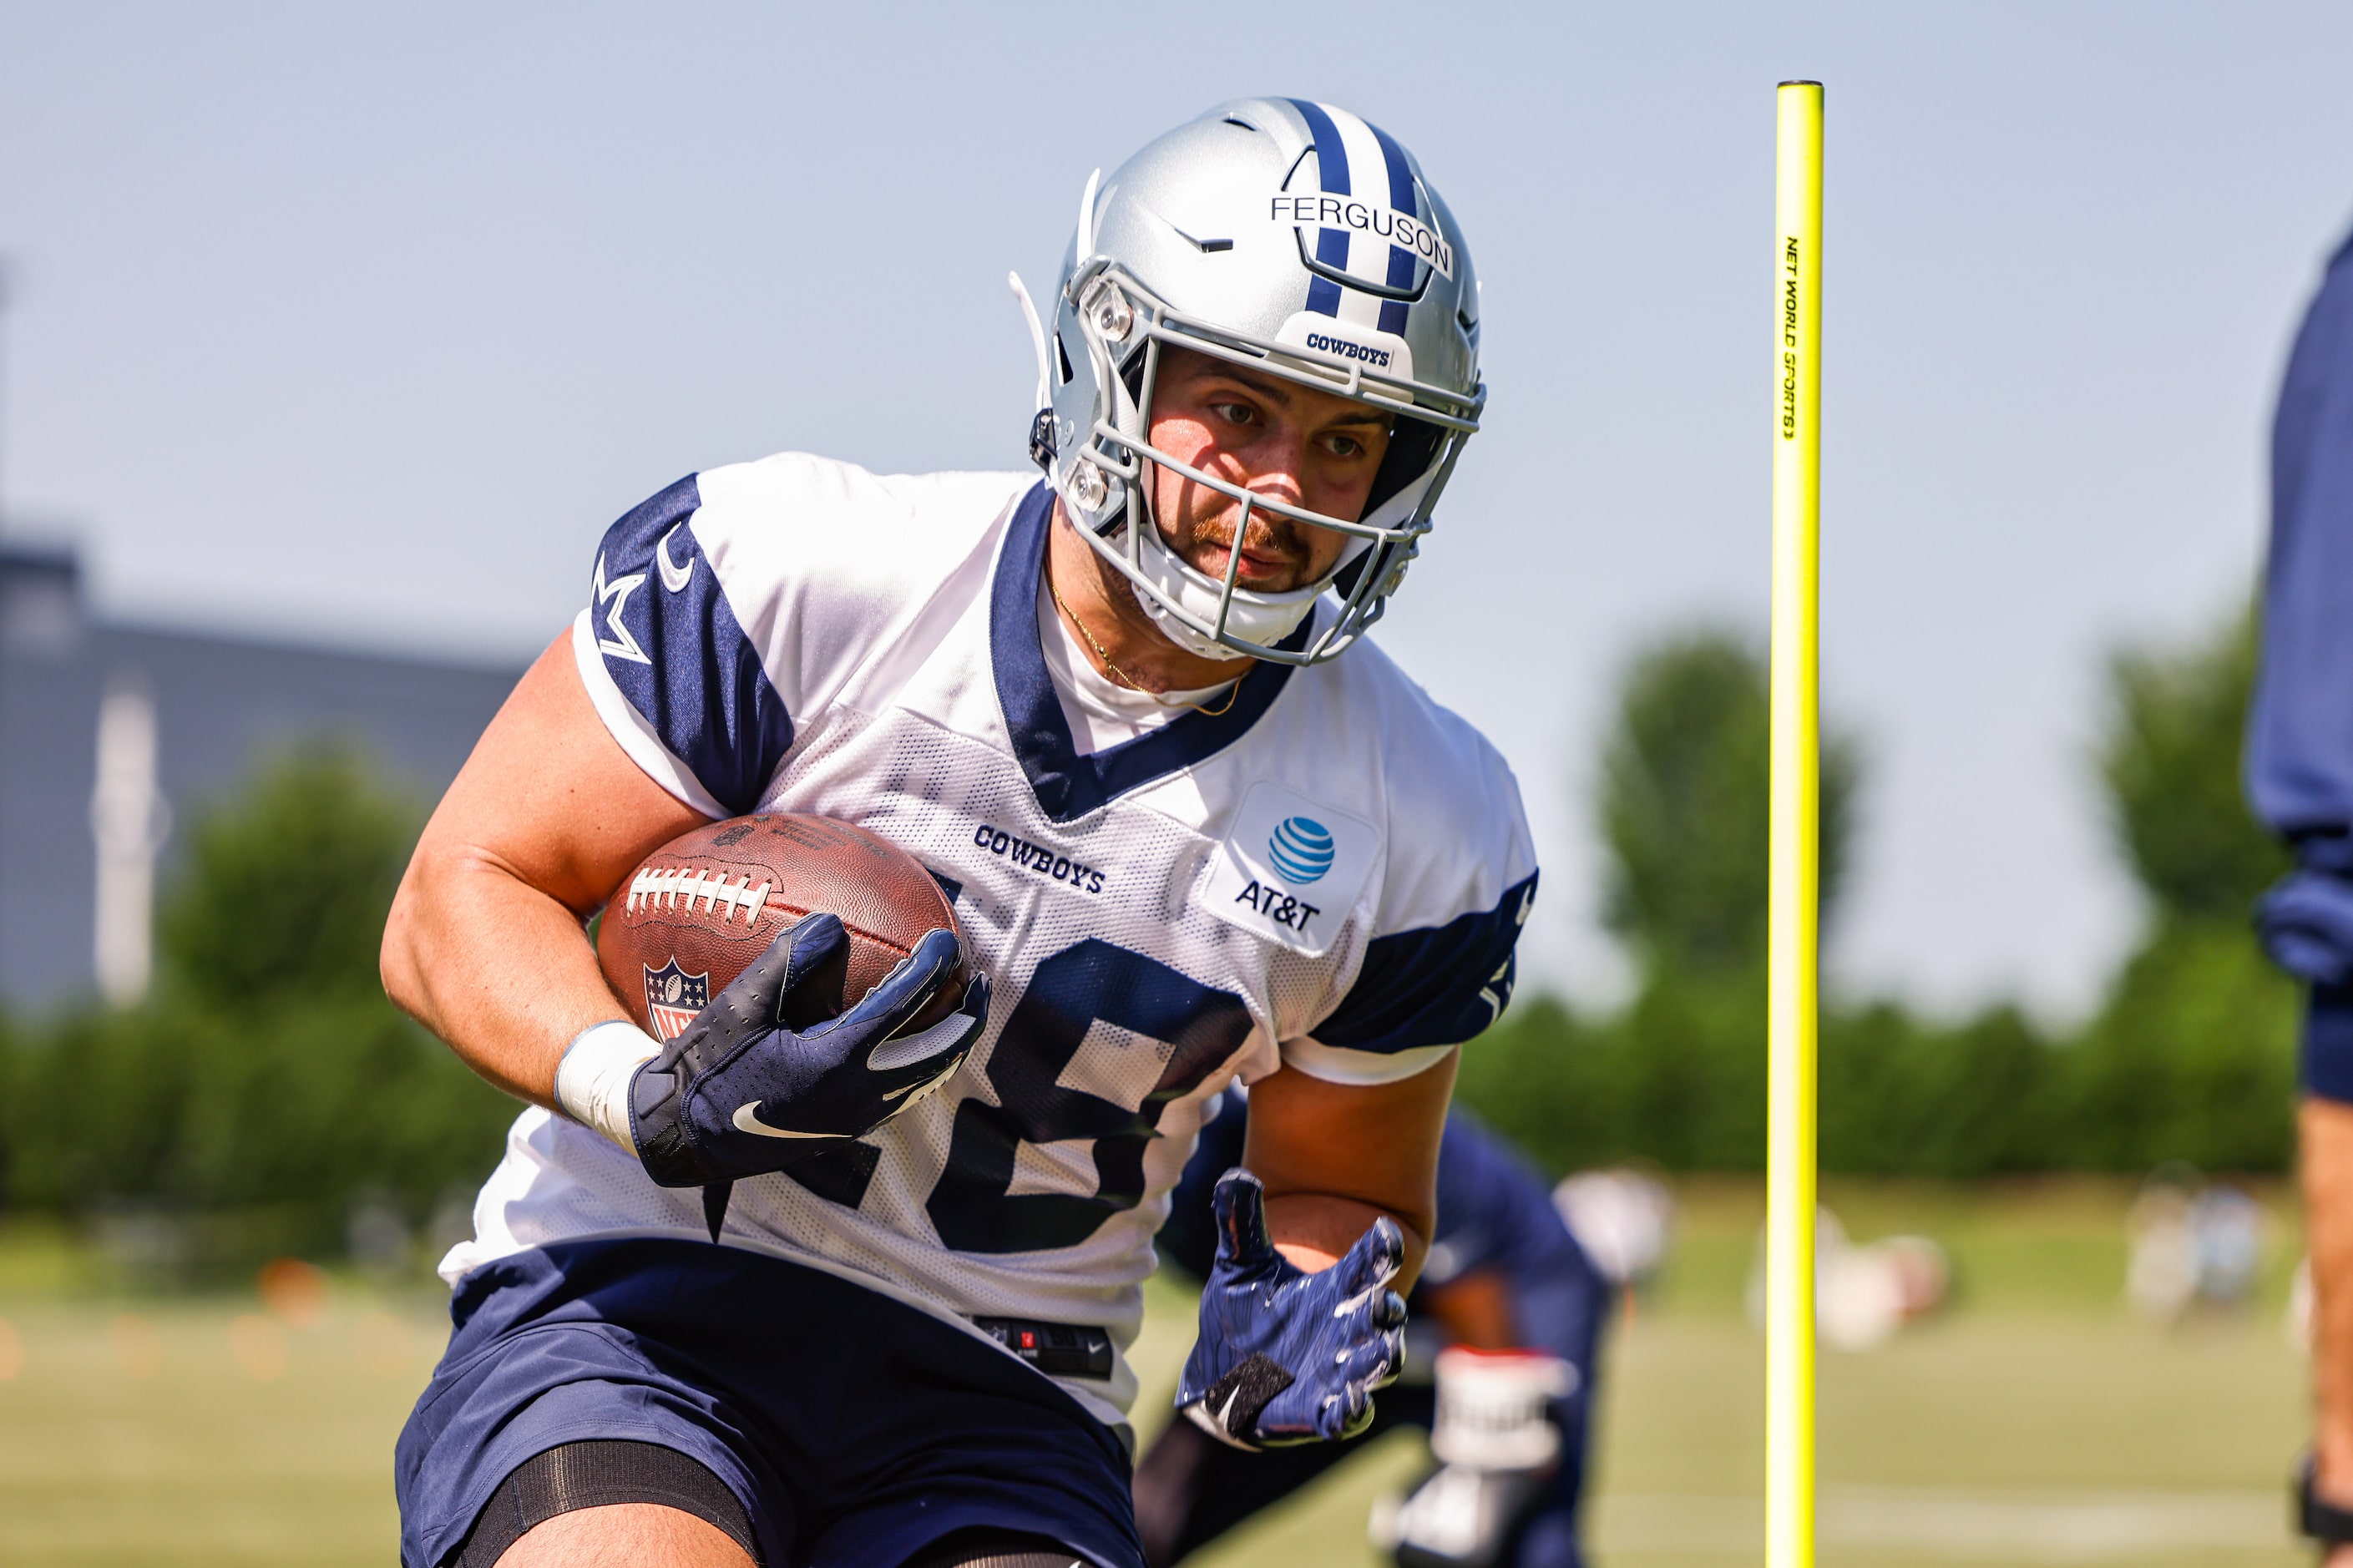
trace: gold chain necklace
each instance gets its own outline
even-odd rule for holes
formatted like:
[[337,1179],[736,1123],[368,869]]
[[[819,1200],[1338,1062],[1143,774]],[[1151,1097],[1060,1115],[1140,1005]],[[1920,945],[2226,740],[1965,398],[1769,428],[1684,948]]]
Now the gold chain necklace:
[[1057,608],[1077,629],[1111,674],[1129,689],[1147,697],[1163,707],[1188,708],[1208,717],[1221,716],[1230,710],[1238,697],[1241,678],[1236,677],[1223,703],[1214,709],[1189,701],[1170,702],[1142,686],[1118,666],[1083,622],[1068,607],[1052,581],[1050,561],[1044,574],[1050,596]]

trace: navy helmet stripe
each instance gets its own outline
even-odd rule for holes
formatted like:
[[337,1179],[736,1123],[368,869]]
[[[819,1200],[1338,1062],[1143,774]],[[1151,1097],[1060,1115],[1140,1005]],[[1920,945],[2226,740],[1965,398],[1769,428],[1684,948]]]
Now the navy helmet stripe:
[[1409,166],[1403,150],[1385,131],[1367,122],[1367,127],[1382,149],[1388,182],[1390,205],[1393,210],[1411,216],[1418,213],[1417,197]]
[[[1352,194],[1348,159],[1338,128],[1322,107],[1312,100],[1290,100],[1305,119],[1313,137],[1324,194],[1344,195]],[[1344,272],[1348,268],[1350,237],[1345,231],[1323,226],[1319,231],[1315,260]],[[1329,279],[1317,276],[1310,280],[1306,307],[1308,311],[1336,317],[1342,300],[1340,286]]]
[[1321,105],[1309,100],[1291,100],[1305,119],[1312,133],[1318,160],[1323,193],[1330,195],[1351,195],[1350,173],[1346,153],[1337,127]]
[[[1386,132],[1366,122],[1382,151],[1388,180],[1390,206],[1394,212],[1419,216],[1417,196],[1410,169],[1402,148]],[[1387,282],[1390,288],[1405,289],[1412,286],[1418,260],[1412,250],[1393,245],[1389,248]],[[1388,310],[1384,308],[1382,331],[1402,331],[1402,311],[1398,327],[1391,329],[1388,322]]]

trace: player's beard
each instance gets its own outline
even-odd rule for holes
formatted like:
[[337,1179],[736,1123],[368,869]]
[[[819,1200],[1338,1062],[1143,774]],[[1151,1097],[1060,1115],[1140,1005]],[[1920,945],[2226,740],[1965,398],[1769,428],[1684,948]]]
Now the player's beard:
[[[1225,577],[1229,552],[1234,548],[1242,503],[1218,490],[1178,475],[1164,475],[1154,521],[1168,551],[1203,575],[1221,583]],[[1314,555],[1306,536],[1313,525],[1253,508],[1240,539],[1245,561],[1235,585],[1254,594],[1281,595],[1314,582]],[[1252,580],[1252,570],[1263,573],[1268,565],[1279,565],[1280,571]],[[1299,505],[1295,498],[1280,497],[1285,504]]]

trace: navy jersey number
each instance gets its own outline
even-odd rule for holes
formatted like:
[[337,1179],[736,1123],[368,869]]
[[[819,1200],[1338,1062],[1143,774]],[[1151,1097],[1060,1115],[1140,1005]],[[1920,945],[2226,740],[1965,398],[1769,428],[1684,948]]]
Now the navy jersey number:
[[[944,1243],[954,1250],[993,1254],[1065,1248],[1086,1240],[1106,1219],[1140,1203],[1144,1190],[1143,1156],[1166,1105],[1195,1089],[1245,1043],[1252,1025],[1241,998],[1201,984],[1155,960],[1091,937],[1042,961],[1001,1032],[986,1070],[998,1105],[968,1097],[957,1108],[947,1163],[925,1205]],[[1057,1083],[1098,1021],[1145,1037],[1128,1049],[1151,1049],[1153,1041],[1171,1048],[1155,1083],[1134,1109]],[[1010,1193],[1018,1146],[1092,1139],[1098,1189],[1092,1195]]]
[[[944,1244],[959,1252],[1000,1253],[1053,1249],[1083,1242],[1112,1215],[1134,1207],[1144,1194],[1143,1156],[1166,1103],[1193,1090],[1247,1040],[1252,1023],[1240,997],[1201,984],[1153,959],[1091,937],[1042,961],[1002,1031],[986,1070],[999,1104],[967,1098],[958,1106],[947,1163],[925,1205]],[[1132,1109],[1057,1084],[1097,1020],[1171,1047],[1169,1058],[1141,1105]],[[1018,1145],[1092,1139],[1098,1191],[1092,1195],[1010,1194]],[[855,1209],[861,1202],[880,1163],[881,1151],[861,1142],[789,1166],[785,1174],[819,1197]]]

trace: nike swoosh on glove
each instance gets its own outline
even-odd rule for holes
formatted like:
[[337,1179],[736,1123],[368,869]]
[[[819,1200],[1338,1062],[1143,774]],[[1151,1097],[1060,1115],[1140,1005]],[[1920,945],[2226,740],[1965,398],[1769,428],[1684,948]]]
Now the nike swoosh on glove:
[[838,917],[813,912],[779,935],[765,952],[721,992],[661,1053],[638,1069],[631,1084],[631,1130],[642,1164],[665,1187],[715,1184],[777,1171],[869,1133],[938,1088],[965,1060],[985,1025],[989,992],[987,977],[975,973],[955,1013],[921,1031],[901,1038],[899,1031],[931,1003],[955,971],[961,952],[949,931],[934,929],[867,995],[838,1016],[797,1030],[786,1026],[795,991],[844,951],[848,938]]
[[1247,1170],[1235,1168],[1219,1178],[1211,1200],[1219,1235],[1217,1257],[1200,1300],[1198,1338],[1184,1369],[1176,1403],[1197,1425],[1236,1447],[1255,1448],[1343,1438],[1362,1431],[1373,1418],[1372,1391],[1395,1380],[1404,1364],[1405,1303],[1388,1285],[1399,1273],[1403,1255],[1402,1232],[1383,1216],[1329,1269],[1313,1274],[1293,1266],[1274,1247],[1265,1223],[1262,1184]]

